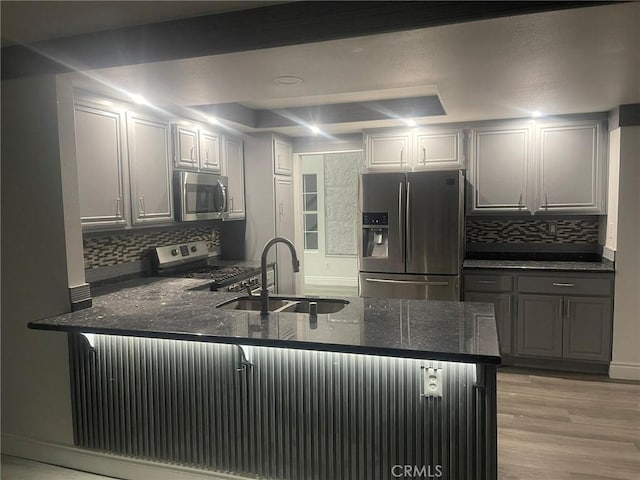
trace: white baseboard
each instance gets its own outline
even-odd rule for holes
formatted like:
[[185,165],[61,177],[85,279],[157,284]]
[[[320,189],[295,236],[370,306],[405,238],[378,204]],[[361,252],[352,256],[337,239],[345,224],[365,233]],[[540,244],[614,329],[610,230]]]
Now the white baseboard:
[[640,364],[612,362],[609,369],[609,377],[615,379],[640,381]]
[[305,284],[323,286],[334,286],[338,287],[342,286],[351,287],[358,287],[358,279],[349,277],[339,277],[317,276],[305,276],[304,279]]
[[158,480],[251,480],[246,477],[237,476],[185,467],[111,455],[75,447],[47,442],[9,434],[2,433],[2,454],[23,458],[44,463],[127,480],[151,479]]

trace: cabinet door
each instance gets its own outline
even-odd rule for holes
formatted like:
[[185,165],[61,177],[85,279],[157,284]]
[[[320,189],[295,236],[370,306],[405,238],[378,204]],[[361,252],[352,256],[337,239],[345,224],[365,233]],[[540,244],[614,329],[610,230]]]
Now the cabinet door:
[[198,169],[198,131],[194,128],[189,128],[179,125],[173,125],[174,139],[174,163],[177,168],[194,169]]
[[228,191],[229,219],[240,219],[245,218],[245,201],[244,178],[244,165],[243,146],[241,141],[229,138],[224,138],[224,156],[226,164],[226,171],[225,173],[228,178]]
[[282,140],[276,138],[273,140],[274,144],[274,173],[282,175],[291,175],[292,173],[293,162],[292,145]]
[[464,297],[465,301],[471,302],[494,303],[497,330],[501,354],[511,354],[512,350],[512,295],[505,293],[495,294],[497,293],[487,293],[465,292]]
[[470,180],[473,188],[472,209],[474,213],[493,212],[530,213],[529,204],[529,191],[527,186],[530,157],[530,128],[526,126],[515,127],[497,127],[472,130],[472,159],[470,171]]
[[565,358],[572,359],[599,361],[606,362],[610,360],[611,351],[612,307],[610,298],[586,297],[569,297],[564,297],[565,306],[565,313],[563,339],[563,353]]
[[216,173],[221,173],[220,141],[219,136],[216,134],[202,130],[200,130],[198,135],[199,141],[199,147],[198,149],[200,161],[200,170]]
[[169,150],[169,125],[164,122],[141,116],[130,112],[127,116],[129,154],[132,196],[132,206],[134,223],[138,224],[171,221],[173,217],[170,174],[171,168]]
[[538,182],[536,211],[560,211],[604,213],[602,202],[604,185],[601,185],[604,176],[600,159],[600,125],[596,122],[575,122],[568,124],[539,125],[537,129],[536,142],[536,157],[538,161]]
[[[275,177],[275,232],[276,236],[287,238],[293,242],[295,234],[293,200],[293,186],[291,178],[281,177]],[[295,292],[295,281],[294,274],[292,270],[291,254],[288,248],[281,244],[276,245],[277,279],[277,289],[278,293],[290,294]]]
[[418,170],[423,169],[453,169],[464,168],[463,141],[463,131],[450,131],[448,132],[419,133],[416,138],[417,144],[417,149],[415,158],[414,169]]
[[366,136],[366,155],[367,167],[371,169],[400,168],[407,168],[410,156],[410,134],[371,134]]
[[562,310],[563,296],[519,294],[518,299],[518,308],[516,328],[516,354],[526,356],[556,358],[561,358],[563,353],[562,337],[563,333]]
[[124,168],[126,164],[126,150],[123,146],[122,132],[123,118],[121,113],[77,104],[75,109],[76,149],[78,165],[80,212],[83,226],[106,226],[127,225],[126,204],[128,192],[125,188]]

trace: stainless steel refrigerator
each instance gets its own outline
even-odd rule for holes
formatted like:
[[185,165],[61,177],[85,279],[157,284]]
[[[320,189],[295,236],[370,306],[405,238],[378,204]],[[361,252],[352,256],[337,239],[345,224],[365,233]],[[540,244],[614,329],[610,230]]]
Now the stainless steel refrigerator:
[[359,245],[359,286],[360,296],[415,299],[460,300],[460,274],[463,255],[464,189],[464,177],[462,171],[395,173],[363,173],[360,178],[359,203],[361,218]]

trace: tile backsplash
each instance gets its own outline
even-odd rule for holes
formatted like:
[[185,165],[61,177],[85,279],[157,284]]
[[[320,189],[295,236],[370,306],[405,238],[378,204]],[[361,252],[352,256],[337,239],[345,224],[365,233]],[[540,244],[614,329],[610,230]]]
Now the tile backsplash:
[[143,260],[148,256],[150,249],[158,246],[191,241],[203,240],[208,242],[209,248],[221,245],[220,230],[217,226],[212,227],[199,225],[177,228],[173,227],[168,229],[143,231],[110,233],[103,235],[92,234],[84,236],[83,241],[85,270],[101,267],[106,267]]
[[[557,219],[553,218],[537,219],[486,219],[466,218],[466,244],[545,244],[549,245],[556,244],[580,244],[597,245],[599,238],[599,219],[590,217],[582,219]],[[550,224],[555,224],[556,232],[550,233]]]

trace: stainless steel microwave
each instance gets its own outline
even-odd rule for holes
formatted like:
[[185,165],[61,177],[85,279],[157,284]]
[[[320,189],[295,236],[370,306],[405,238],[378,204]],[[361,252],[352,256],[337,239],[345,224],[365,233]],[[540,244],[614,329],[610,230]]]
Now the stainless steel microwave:
[[228,217],[227,177],[213,174],[177,171],[174,174],[174,191],[175,211],[178,220],[185,221],[223,219]]

